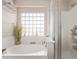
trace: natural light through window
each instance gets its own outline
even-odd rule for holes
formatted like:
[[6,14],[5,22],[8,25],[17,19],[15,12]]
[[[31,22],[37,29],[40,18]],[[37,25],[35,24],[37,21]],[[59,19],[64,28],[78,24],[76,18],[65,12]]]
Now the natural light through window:
[[22,32],[22,36],[44,36],[44,25],[45,21],[44,23],[45,18],[45,14],[43,13],[21,13],[21,18]]

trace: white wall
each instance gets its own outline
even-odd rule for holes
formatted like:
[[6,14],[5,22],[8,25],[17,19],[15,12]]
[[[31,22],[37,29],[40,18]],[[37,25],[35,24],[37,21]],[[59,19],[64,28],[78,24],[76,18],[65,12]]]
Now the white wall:
[[13,28],[15,24],[16,26],[16,12],[15,12],[3,5],[2,8],[2,48],[6,48],[11,46],[14,45],[14,41],[13,32]]
[[73,27],[73,26],[77,24],[77,6],[74,6],[73,8],[68,11],[63,11],[61,15],[62,21],[62,47],[63,45],[62,49],[63,51],[67,50],[65,51],[69,50],[72,50],[72,43],[71,45],[72,41],[71,36],[71,31],[70,31]]

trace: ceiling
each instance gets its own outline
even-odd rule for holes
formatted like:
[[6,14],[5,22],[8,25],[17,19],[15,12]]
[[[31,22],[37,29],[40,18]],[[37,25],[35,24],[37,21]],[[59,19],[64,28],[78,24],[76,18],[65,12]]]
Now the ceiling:
[[[20,7],[29,6],[49,6],[51,1],[52,0],[13,0],[14,4],[15,2],[16,7]],[[77,2],[77,0],[55,0],[53,1],[57,1],[61,4],[61,8],[64,10],[68,10],[74,6]]]
[[17,7],[26,6],[48,6],[50,4],[50,0],[13,0],[15,4]]

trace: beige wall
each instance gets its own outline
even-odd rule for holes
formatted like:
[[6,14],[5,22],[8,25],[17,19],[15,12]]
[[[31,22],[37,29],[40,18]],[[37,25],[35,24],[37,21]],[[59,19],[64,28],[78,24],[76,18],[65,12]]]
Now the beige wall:
[[2,6],[2,48],[6,48],[11,46],[14,45],[14,41],[13,32],[13,28],[15,24],[16,26],[16,12],[11,10],[11,9],[8,8],[4,6]]
[[70,31],[73,27],[73,26],[77,24],[77,6],[74,6],[73,8],[67,11],[63,11],[61,15],[62,21],[62,44],[63,48],[62,46],[64,52],[66,50],[71,50],[72,48],[72,44],[71,35],[71,31]]

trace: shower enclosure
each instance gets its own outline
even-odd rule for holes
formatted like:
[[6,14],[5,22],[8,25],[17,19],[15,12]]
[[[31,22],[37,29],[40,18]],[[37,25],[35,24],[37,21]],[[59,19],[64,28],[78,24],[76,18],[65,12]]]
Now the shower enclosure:
[[[68,52],[67,54],[65,53],[69,51],[70,52],[71,52],[72,48],[70,48],[71,46],[70,47],[71,43],[70,43],[72,39],[70,38],[71,34],[70,33],[70,29],[72,29],[73,28],[76,23],[77,25],[76,21],[77,23],[76,19],[77,21],[76,17],[77,11],[76,13],[77,9],[76,11],[77,7],[76,8],[77,4],[76,6],[77,2],[76,0],[67,1],[69,0],[51,0],[50,5],[50,9],[49,7],[50,11],[49,10],[50,14],[50,20],[52,20],[53,17],[53,21],[51,21],[49,21],[53,23],[53,27],[52,28],[53,32],[52,33],[50,29],[50,34],[51,32],[50,36],[53,38],[51,39],[55,41],[54,46],[54,59],[65,59],[68,55],[70,56],[68,58],[72,59],[73,57],[75,59],[76,57],[76,53],[72,53],[73,55],[74,56],[69,55],[69,54]],[[65,52],[66,49],[68,51]],[[67,56],[65,56],[66,54]],[[66,32],[68,33],[65,33]],[[65,41],[67,42],[64,42]]]
[[49,7],[50,11],[49,9],[50,17],[50,24],[49,22],[50,26],[50,35],[52,39],[55,43],[54,44],[54,59],[61,59],[61,39],[62,41],[61,36],[61,25],[62,27],[61,20],[61,0],[50,0],[50,9]]

